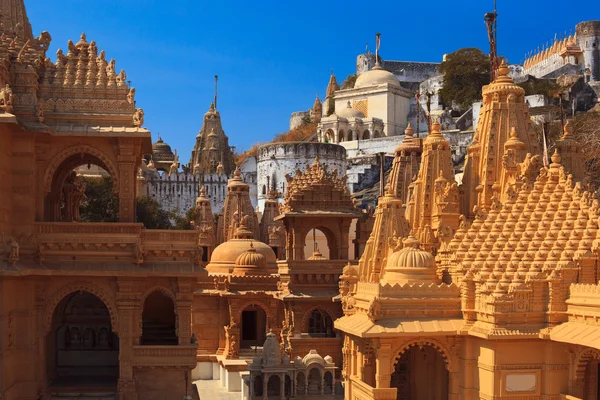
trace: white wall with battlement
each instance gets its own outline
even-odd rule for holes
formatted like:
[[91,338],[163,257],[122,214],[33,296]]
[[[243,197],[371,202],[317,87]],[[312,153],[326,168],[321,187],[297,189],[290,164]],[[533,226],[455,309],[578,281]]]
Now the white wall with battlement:
[[347,166],[345,149],[341,146],[329,143],[301,142],[290,142],[286,143],[274,143],[261,146],[258,151],[257,168],[257,174],[258,206],[260,211],[264,210],[264,203],[269,187],[273,187],[282,194],[278,200],[282,203],[287,187],[286,175],[295,176],[297,168],[304,172],[307,165],[311,166],[317,156],[320,162],[326,164],[329,170],[337,169],[339,174],[345,174]]
[[145,172],[143,176],[145,180],[142,186],[140,195],[145,195],[158,201],[162,209],[170,212],[173,211],[183,217],[187,211],[195,206],[195,201],[199,193],[199,176],[181,172],[170,174],[166,172]]

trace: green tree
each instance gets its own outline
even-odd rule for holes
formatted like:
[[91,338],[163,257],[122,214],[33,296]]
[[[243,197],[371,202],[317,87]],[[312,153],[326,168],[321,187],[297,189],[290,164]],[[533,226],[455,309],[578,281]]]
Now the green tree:
[[81,205],[80,212],[81,222],[117,222],[119,219],[119,203],[118,196],[114,193],[112,177],[107,176],[99,178],[82,177],[82,182],[86,185],[86,189],[85,193],[87,197]]
[[142,223],[146,229],[171,229],[173,225],[171,221],[173,217],[173,213],[163,210],[157,200],[147,196],[138,196],[136,200],[136,221]]
[[187,211],[183,217],[176,214],[174,217],[174,223],[172,229],[181,230],[191,230],[195,228],[192,225],[192,221],[196,220],[197,214],[195,206]]
[[558,94],[560,87],[555,80],[551,79],[537,79],[530,76],[528,80],[519,84],[525,91],[525,96],[532,95],[543,95],[547,97],[552,98]]
[[462,109],[467,109],[475,101],[481,100],[482,96],[481,91],[483,86],[490,83],[490,71],[491,69],[489,57],[480,50],[476,48],[463,48],[447,55],[445,59],[441,64],[439,69],[443,76],[443,87],[439,92],[442,102],[449,107],[454,102],[460,105]]

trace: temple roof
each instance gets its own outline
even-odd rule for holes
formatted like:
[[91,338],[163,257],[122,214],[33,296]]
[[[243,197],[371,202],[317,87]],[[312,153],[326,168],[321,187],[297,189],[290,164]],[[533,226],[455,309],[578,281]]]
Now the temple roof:
[[510,188],[507,200],[503,205],[495,198],[488,214],[480,212],[472,224],[463,222],[448,246],[451,256],[443,263],[450,268],[451,275],[457,278],[463,277],[486,283],[485,291],[495,291],[499,294],[507,293],[511,283],[521,283],[534,276],[552,277],[566,269],[576,268],[575,261],[592,255],[592,250],[599,245],[598,229],[599,203],[580,183],[573,184],[572,175],[567,175],[560,163],[560,156],[555,152],[550,166],[543,168],[533,184],[526,180]]
[[24,0],[3,0],[0,3],[0,23],[4,24],[4,29],[10,31],[14,32],[20,37],[26,40],[33,40],[32,28],[28,18],[24,2]]
[[312,165],[303,172],[297,169],[295,177],[293,178],[286,174],[288,186],[284,201],[283,212],[287,214],[294,212],[320,214],[318,213],[331,214],[353,214],[357,212],[350,196],[346,181],[346,175],[340,175],[336,169],[330,172],[327,169],[327,164],[321,164],[317,156]]

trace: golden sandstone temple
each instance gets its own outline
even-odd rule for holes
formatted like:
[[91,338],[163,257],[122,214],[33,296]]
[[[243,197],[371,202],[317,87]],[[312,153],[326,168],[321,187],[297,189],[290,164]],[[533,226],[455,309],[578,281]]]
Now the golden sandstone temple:
[[[150,132],[143,128],[144,111],[134,106],[135,89],[128,86],[126,75],[85,35],[49,59],[50,34],[33,35],[22,0],[4,0],[0,9],[0,231],[2,235],[0,266],[0,400],[75,399],[172,400],[195,398],[193,379],[219,379],[222,386],[252,400],[343,396],[348,400],[455,400],[462,399],[567,400],[600,398],[600,292],[598,264],[600,259],[599,202],[588,189],[569,122],[548,166],[543,164],[538,138],[532,128],[523,89],[513,83],[505,63],[499,67],[494,82],[483,88],[483,105],[460,187],[455,181],[449,144],[435,123],[426,139],[415,138],[410,127],[397,150],[390,175],[370,223],[368,240],[359,240],[360,260],[349,260],[349,232],[352,220],[364,217],[351,200],[343,171],[330,171],[317,160],[305,171],[288,178],[284,204],[280,207],[271,191],[260,221],[251,205],[248,187],[237,169],[229,181],[222,216],[216,221],[204,192],[197,198],[194,230],[150,230],[135,222],[136,176],[144,155],[151,152]],[[76,223],[83,191],[73,170],[93,163],[111,174],[119,204],[118,223]],[[316,227],[327,235],[329,258],[316,249],[309,258],[304,255],[306,236]]]

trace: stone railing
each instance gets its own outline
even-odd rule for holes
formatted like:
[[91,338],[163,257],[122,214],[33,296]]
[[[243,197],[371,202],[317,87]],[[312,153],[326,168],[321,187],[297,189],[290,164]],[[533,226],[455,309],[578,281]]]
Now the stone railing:
[[597,320],[600,315],[600,285],[592,284],[571,284],[569,288],[569,296],[566,302],[567,304],[567,313],[570,320],[579,320],[583,319],[594,324],[598,324]]
[[104,234],[115,235],[134,235],[139,236],[143,229],[143,225],[140,223],[80,223],[58,222],[43,222],[41,223],[36,223],[35,227],[37,235],[61,235],[65,234],[90,235],[100,235]]
[[155,346],[133,346],[133,366],[142,367],[175,367],[196,368],[197,345]]
[[146,262],[181,262],[196,263],[198,232],[194,230],[185,231],[169,230],[145,230],[142,224],[134,223],[82,223],[42,222],[35,225],[36,233],[37,255],[40,261],[51,260],[93,260],[99,257],[114,257],[114,261],[133,262],[139,264]]
[[397,394],[397,388],[374,388],[367,384],[357,379],[351,378],[351,398],[358,400],[396,400]]

